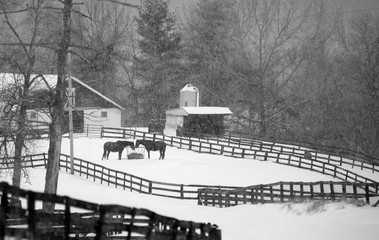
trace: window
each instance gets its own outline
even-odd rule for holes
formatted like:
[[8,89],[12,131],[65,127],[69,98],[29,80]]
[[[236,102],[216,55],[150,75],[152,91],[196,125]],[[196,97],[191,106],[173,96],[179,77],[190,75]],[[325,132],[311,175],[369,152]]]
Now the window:
[[33,119],[37,119],[37,113],[36,112],[32,112],[30,115],[30,118]]
[[107,118],[107,112],[103,111],[102,113],[101,111],[101,117],[103,118]]

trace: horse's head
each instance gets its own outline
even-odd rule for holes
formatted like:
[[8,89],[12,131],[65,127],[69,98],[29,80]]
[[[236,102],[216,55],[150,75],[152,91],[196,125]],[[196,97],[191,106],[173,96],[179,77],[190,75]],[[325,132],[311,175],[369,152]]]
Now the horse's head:
[[136,143],[135,148],[138,148],[141,143],[141,140],[136,140]]
[[124,148],[128,146],[129,146],[134,150],[135,150],[134,143],[130,141],[117,141],[117,143],[118,143],[120,147]]
[[130,145],[129,145],[134,151],[135,149],[135,147],[134,142],[130,142]]

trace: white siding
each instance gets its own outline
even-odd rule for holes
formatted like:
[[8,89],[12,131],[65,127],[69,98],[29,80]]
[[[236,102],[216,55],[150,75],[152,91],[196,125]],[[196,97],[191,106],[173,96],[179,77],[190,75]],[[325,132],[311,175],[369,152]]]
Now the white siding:
[[[105,127],[112,127],[117,128],[121,127],[121,110],[117,108],[93,108],[89,109],[83,109],[84,111],[84,124],[90,124],[101,125]],[[107,116],[106,117],[102,117],[102,112],[106,112]]]
[[[84,125],[100,125],[105,127],[109,127],[120,128],[121,126],[121,110],[117,108],[76,108],[76,110],[84,111]],[[50,115],[46,111],[42,110],[28,110],[28,119],[32,121],[36,121],[41,122],[50,123],[51,121]],[[102,117],[102,112],[107,112],[107,117]],[[31,118],[34,112],[36,117],[37,118]]]

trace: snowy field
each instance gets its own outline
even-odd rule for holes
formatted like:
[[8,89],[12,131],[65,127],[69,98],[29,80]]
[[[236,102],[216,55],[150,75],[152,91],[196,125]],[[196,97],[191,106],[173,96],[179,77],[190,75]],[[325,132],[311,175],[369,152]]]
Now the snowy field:
[[[299,239],[316,240],[326,239],[363,240],[378,239],[379,233],[379,209],[368,206],[358,207],[354,204],[343,202],[328,203],[316,205],[312,203],[287,204],[243,205],[227,208],[219,208],[198,206],[196,201],[180,200],[159,197],[136,193],[99,184],[78,176],[73,176],[61,171],[59,178],[58,194],[102,204],[118,204],[131,207],[146,208],[160,214],[184,220],[217,224],[222,231],[222,240],[285,239],[295,240]],[[78,138],[74,140],[75,146],[74,153],[75,157],[79,158],[151,180],[170,183],[245,186],[283,181],[330,181],[334,178],[309,171],[268,162],[234,158],[195,152],[168,147],[165,160],[158,160],[159,152],[151,152],[151,159],[131,160],[126,159],[126,151],[123,152],[122,160],[118,160],[118,153],[111,153],[108,160],[100,160],[103,152],[102,146],[107,140],[116,141],[116,139],[96,139]],[[29,169],[29,182],[22,182],[22,188],[43,192],[45,169]],[[36,153],[47,152],[48,146],[48,140],[41,140],[35,149]],[[368,171],[358,170],[358,174],[379,180],[378,174],[373,174]],[[69,139],[63,139],[62,153],[69,154]],[[11,177],[1,172],[0,181],[10,181]]]

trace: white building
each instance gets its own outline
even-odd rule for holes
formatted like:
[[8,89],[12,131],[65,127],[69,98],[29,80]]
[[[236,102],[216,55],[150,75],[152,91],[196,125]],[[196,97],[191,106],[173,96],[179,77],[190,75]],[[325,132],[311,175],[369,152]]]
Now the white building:
[[187,84],[180,92],[180,101],[179,108],[166,110],[166,119],[164,132],[166,135],[181,136],[186,136],[206,134],[217,135],[223,134],[225,129],[224,122],[224,116],[231,115],[232,113],[229,108],[225,107],[200,106],[200,94],[198,88],[197,88],[191,84]]
[[[88,85],[75,77],[72,77],[72,82],[74,93],[74,97],[73,101],[74,109],[73,115],[74,121],[74,132],[82,132],[85,126],[92,125],[117,128],[121,127],[122,120],[121,118],[124,108],[115,102]],[[45,125],[51,122],[50,114],[47,108],[43,107],[35,107],[28,110],[27,113],[28,120],[35,125]],[[47,90],[52,89],[56,86],[57,80],[57,75],[47,75],[39,76],[35,75],[36,79],[30,88],[30,91]],[[23,79],[22,75],[18,74],[0,73],[0,88],[10,84],[17,85],[23,84]],[[65,114],[68,114],[68,108],[66,108]],[[94,99],[97,101],[92,101]]]

